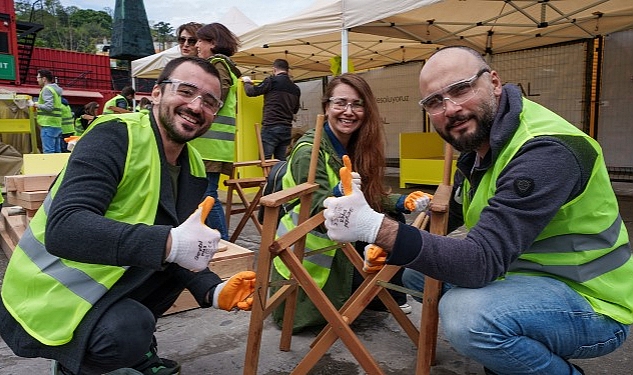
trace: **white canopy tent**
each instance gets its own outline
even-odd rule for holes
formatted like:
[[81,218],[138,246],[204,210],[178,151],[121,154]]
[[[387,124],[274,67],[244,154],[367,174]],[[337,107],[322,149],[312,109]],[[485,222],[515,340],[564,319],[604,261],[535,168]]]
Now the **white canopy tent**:
[[173,59],[181,56],[180,47],[177,45],[173,47],[153,55],[152,55],[139,59],[131,61],[132,71],[132,77],[137,78],[157,78],[160,73],[166,64]]
[[[396,2],[389,0],[375,0],[368,4],[366,0],[318,0],[304,11],[280,21],[238,33],[242,44],[240,51],[233,58],[244,74],[260,79],[270,74],[272,62],[277,58],[284,58],[290,62],[292,78],[299,80],[331,75],[331,60],[340,59],[342,72],[352,66],[358,71],[425,59],[441,46],[459,44],[468,45],[484,53],[501,53],[594,37],[633,28],[633,0],[401,0]],[[169,52],[165,51],[165,60],[159,54],[132,62],[132,76],[155,78],[169,58]],[[226,17],[245,20],[247,16],[234,14]],[[224,21],[238,24],[244,21]],[[154,64],[153,59],[161,59]]]
[[[166,50],[131,62],[132,77],[137,78],[145,78],[156,79],[164,67],[169,61],[180,56],[180,47],[177,45]],[[233,7],[217,22],[221,23],[234,33],[239,36],[250,30],[257,28],[258,25],[251,20],[238,9]]]
[[346,61],[350,60],[357,71],[398,63],[425,59],[439,46],[461,44],[468,45],[484,53],[498,53],[525,49],[604,35],[633,27],[633,0],[451,0],[407,1],[375,0],[369,4],[362,0],[320,0],[300,14],[250,31],[241,36],[242,50],[233,57],[237,63],[252,69],[247,74],[255,75],[269,69],[275,57],[289,60],[295,80],[330,75],[330,59],[340,55],[343,71],[347,66]]
[[[432,4],[439,0],[403,0],[395,2],[388,0],[377,0],[370,3],[364,0],[319,0],[297,15],[252,30],[241,36],[242,47],[239,53],[234,56],[234,60],[244,69],[245,73],[260,78],[258,74],[268,74],[275,58],[284,58],[289,61],[294,79],[305,79],[331,74],[331,59],[339,59],[344,62],[352,61],[356,70],[361,70],[380,67],[401,62],[421,59],[429,55],[437,46],[414,43],[402,38],[380,37],[347,31],[348,29],[389,16],[409,11]],[[342,72],[347,71],[347,64],[342,63]]]

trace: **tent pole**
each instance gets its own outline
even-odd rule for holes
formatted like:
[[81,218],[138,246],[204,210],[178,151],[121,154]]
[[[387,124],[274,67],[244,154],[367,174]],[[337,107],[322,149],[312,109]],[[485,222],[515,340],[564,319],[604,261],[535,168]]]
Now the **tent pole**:
[[347,29],[343,29],[341,33],[341,73],[347,73],[348,71],[348,40],[349,42],[348,33],[349,32]]

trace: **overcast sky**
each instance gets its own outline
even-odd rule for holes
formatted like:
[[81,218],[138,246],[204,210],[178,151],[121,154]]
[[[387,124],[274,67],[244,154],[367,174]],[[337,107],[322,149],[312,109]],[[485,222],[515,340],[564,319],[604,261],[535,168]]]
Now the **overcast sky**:
[[[162,21],[169,23],[175,29],[181,24],[193,21],[205,24],[218,21],[233,7],[237,8],[245,15],[258,25],[274,22],[294,14],[306,8],[313,0],[228,0],[223,1],[193,0],[180,1],[168,0],[145,0],[144,5],[150,24]],[[59,0],[64,7],[75,6],[82,9],[102,10],[107,7],[114,9],[116,0]]]

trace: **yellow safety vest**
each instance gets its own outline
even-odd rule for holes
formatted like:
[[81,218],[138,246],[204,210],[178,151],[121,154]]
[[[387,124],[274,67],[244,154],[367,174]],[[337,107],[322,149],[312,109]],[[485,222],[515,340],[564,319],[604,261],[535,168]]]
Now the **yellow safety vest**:
[[208,160],[226,162],[233,162],[235,158],[236,111],[237,101],[237,86],[238,78],[231,69],[228,62],[224,58],[216,57],[209,60],[212,65],[219,61],[225,64],[230,75],[233,83],[230,88],[229,92],[223,105],[219,111],[209,129],[206,133],[190,142],[198,151],[204,160]]
[[[525,142],[537,136],[548,135],[569,135],[585,138],[593,147],[598,155],[590,178],[585,189],[579,196],[562,206],[558,212],[528,249],[524,249],[519,258],[510,265],[509,273],[544,275],[561,280],[587,299],[596,312],[606,315],[624,324],[633,324],[633,263],[627,230],[620,216],[616,197],[612,189],[600,146],[595,140],[547,109],[524,98],[520,124],[509,143],[501,150],[493,167],[486,171],[471,200],[467,194],[462,194],[465,225],[470,228],[478,222],[482,210],[488,206],[488,200],[495,195],[497,178]],[[467,179],[462,190],[466,192],[471,189]]]
[[[6,308],[26,332],[45,345],[56,346],[66,344],[73,338],[73,333],[85,315],[93,306],[123,275],[127,267],[83,263],[59,258],[46,251],[44,239],[48,213],[57,191],[64,178],[65,168],[61,173],[17,245],[6,270],[1,296]],[[88,131],[102,123],[115,119],[123,120],[128,125],[129,143],[125,173],[105,215],[109,219],[132,224],[153,224],[159,201],[161,166],[158,146],[148,116],[138,113],[98,117]],[[203,179],[206,175],[204,165],[198,153],[191,147],[187,146],[192,174]]]

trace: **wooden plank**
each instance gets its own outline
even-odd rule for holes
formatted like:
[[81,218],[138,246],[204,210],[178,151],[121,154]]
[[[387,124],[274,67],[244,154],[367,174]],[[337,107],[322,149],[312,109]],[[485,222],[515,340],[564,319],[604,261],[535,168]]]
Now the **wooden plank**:
[[[13,205],[20,206],[28,210],[36,210],[40,207],[43,202],[43,198],[40,200],[31,200],[28,194],[30,192],[7,192],[7,202]],[[45,191],[44,194],[39,193],[38,196],[44,195],[45,197],[46,193]]]
[[9,259],[10,259],[14,251],[16,245],[5,231],[0,231],[0,246],[8,260]]
[[18,215],[10,215],[11,211],[11,207],[3,207],[2,210],[2,222],[4,227],[3,232],[7,234],[11,239],[14,244],[17,244],[26,229],[26,222],[24,214]]
[[164,316],[193,309],[201,307],[199,305],[193,296],[189,291],[185,289],[179,296],[178,298],[174,303],[163,315]]
[[0,222],[1,226],[0,233],[0,244],[4,252],[8,259],[10,258],[16,245],[26,229],[26,221],[24,213],[16,215],[10,215],[15,211],[14,207],[4,207],[1,212],[0,217]]
[[[233,243],[221,239],[220,244],[220,248],[226,246],[228,250],[217,252],[209,265],[209,269],[217,274],[221,279],[227,279],[238,272],[253,269],[254,257],[254,252]],[[181,294],[176,301],[163,315],[167,315],[189,310],[199,307],[198,303],[188,290],[185,289]]]
[[37,191],[48,190],[56,177],[56,174],[34,174],[30,175],[21,175],[5,176],[5,186],[7,192],[16,191],[24,192],[27,191]]
[[239,272],[247,270],[253,270],[254,254],[246,254],[238,258],[234,258],[230,259],[212,261],[209,266],[209,269],[218,275],[221,279],[226,279],[230,277]]

